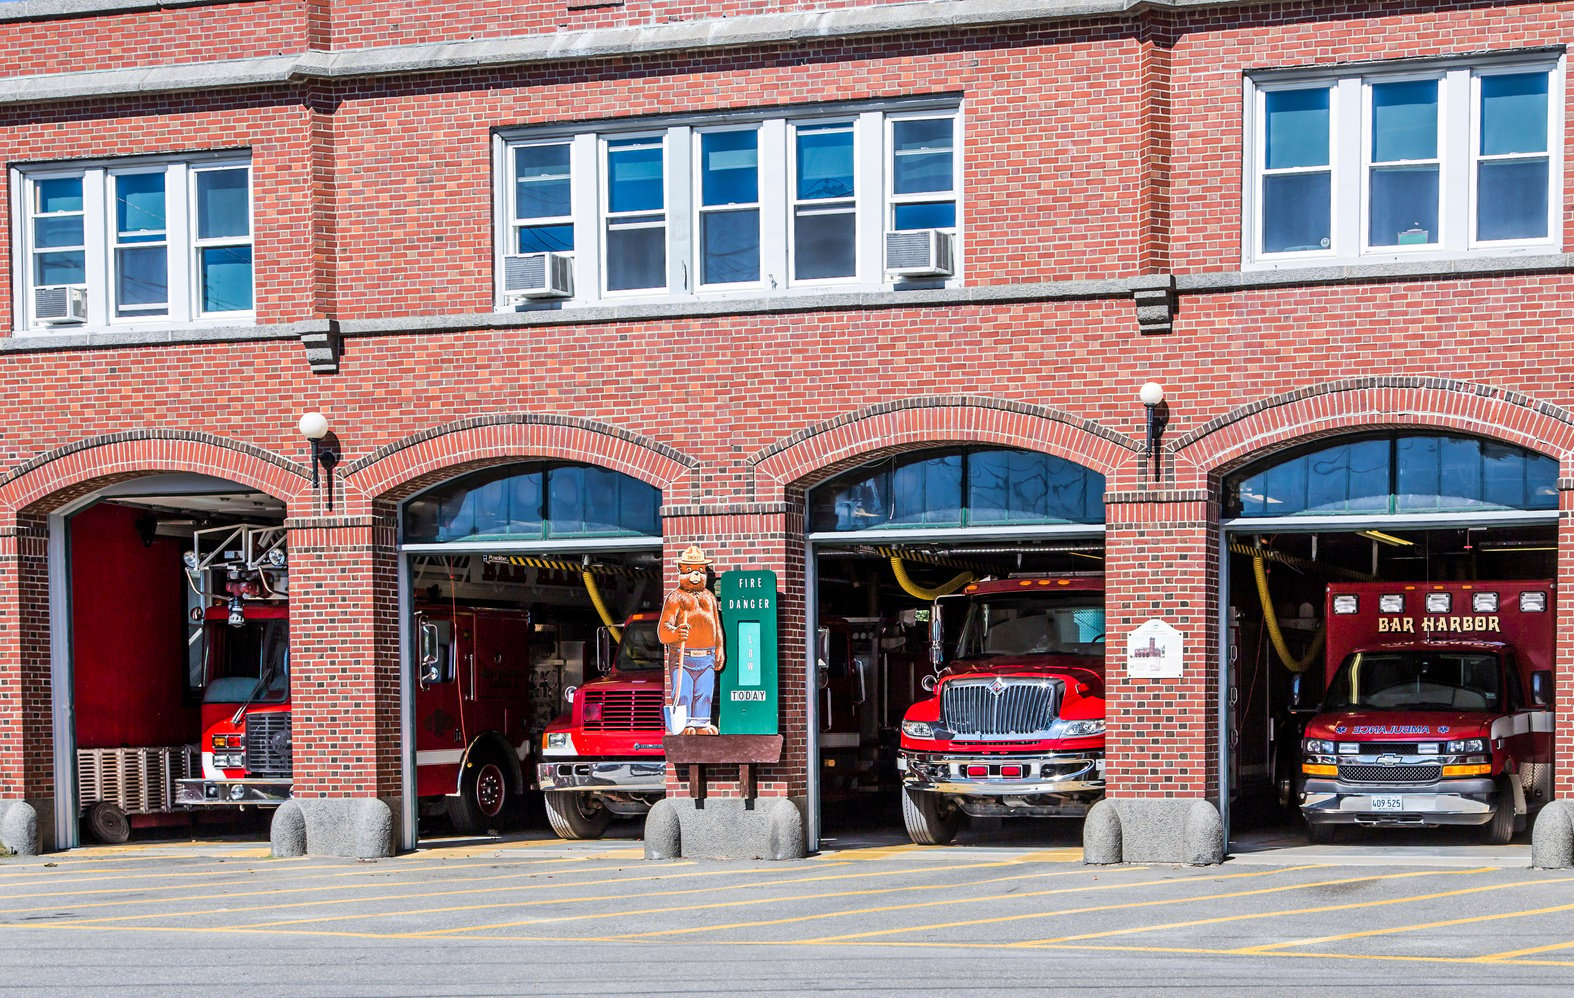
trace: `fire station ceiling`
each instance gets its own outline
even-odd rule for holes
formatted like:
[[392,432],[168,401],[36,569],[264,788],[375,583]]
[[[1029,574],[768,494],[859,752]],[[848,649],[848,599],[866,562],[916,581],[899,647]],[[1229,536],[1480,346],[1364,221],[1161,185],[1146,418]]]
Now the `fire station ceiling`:
[[170,474],[149,476],[120,483],[105,490],[100,497],[118,504],[148,509],[159,519],[162,534],[182,525],[179,521],[190,519],[194,528],[197,520],[263,519],[280,520],[285,516],[285,505],[277,499],[221,478],[191,474]]

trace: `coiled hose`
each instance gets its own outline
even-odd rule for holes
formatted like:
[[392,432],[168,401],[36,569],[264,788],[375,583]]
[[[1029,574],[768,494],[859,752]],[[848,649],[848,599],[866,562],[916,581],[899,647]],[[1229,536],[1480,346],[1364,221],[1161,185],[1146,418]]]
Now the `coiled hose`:
[[1253,568],[1264,619],[1264,624],[1273,647],[1280,660],[1293,673],[1304,673],[1321,657],[1326,634],[1326,625],[1316,633],[1312,643],[1303,657],[1297,660],[1291,654],[1286,644],[1273,607],[1269,590],[1265,561],[1261,555],[1254,555]]

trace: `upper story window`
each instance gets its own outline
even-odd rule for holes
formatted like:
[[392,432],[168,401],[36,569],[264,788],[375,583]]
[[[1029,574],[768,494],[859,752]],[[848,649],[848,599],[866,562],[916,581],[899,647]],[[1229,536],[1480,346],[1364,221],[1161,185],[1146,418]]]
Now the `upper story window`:
[[1367,69],[1323,76],[1272,74],[1247,80],[1246,243],[1243,258],[1247,266],[1315,266],[1366,260],[1450,257],[1474,253],[1557,252],[1560,248],[1562,60],[1540,56],[1433,67]]
[[12,189],[18,190],[17,252],[18,327],[25,330],[59,332],[143,323],[251,321],[253,314],[252,219],[249,161],[232,155],[171,161],[137,159],[88,164],[31,166],[15,170]]
[[497,308],[513,308],[533,302],[605,303],[757,295],[837,288],[872,289],[910,282],[943,282],[959,275],[961,139],[958,109],[954,103],[910,102],[897,107],[843,107],[788,116],[730,113],[699,120],[647,122],[575,132],[544,128],[499,139],[499,224],[503,231],[497,264]]

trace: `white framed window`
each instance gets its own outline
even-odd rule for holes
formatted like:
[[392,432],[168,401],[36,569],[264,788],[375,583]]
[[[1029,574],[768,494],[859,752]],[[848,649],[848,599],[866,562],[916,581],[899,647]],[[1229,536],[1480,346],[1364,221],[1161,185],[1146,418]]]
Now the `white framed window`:
[[1456,60],[1385,67],[1353,67],[1338,72],[1261,74],[1246,80],[1243,266],[1252,269],[1560,251],[1561,117],[1563,57],[1537,53],[1486,60]]
[[[494,163],[500,179],[497,206],[496,307],[504,311],[530,306],[685,300],[816,292],[839,287],[858,289],[946,286],[960,280],[962,128],[957,100],[930,99],[806,108],[796,112],[725,112],[701,117],[499,132]],[[929,229],[942,233],[950,250],[941,267],[921,272],[887,270],[885,234]]]
[[245,322],[254,319],[253,226],[249,160],[231,153],[175,160],[143,159],[13,168],[13,188],[21,193],[16,206],[17,267],[14,283],[19,331],[65,332],[144,324]]

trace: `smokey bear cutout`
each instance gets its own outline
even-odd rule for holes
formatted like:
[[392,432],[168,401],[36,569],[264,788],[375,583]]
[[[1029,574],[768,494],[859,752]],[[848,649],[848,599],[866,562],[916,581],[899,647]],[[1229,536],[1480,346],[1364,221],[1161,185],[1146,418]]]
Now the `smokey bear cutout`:
[[699,547],[690,545],[678,560],[679,586],[665,595],[658,627],[658,636],[667,650],[668,680],[664,713],[667,733],[672,734],[715,735],[719,731],[715,714],[716,675],[725,665],[724,640],[718,600],[707,586],[710,562]]

